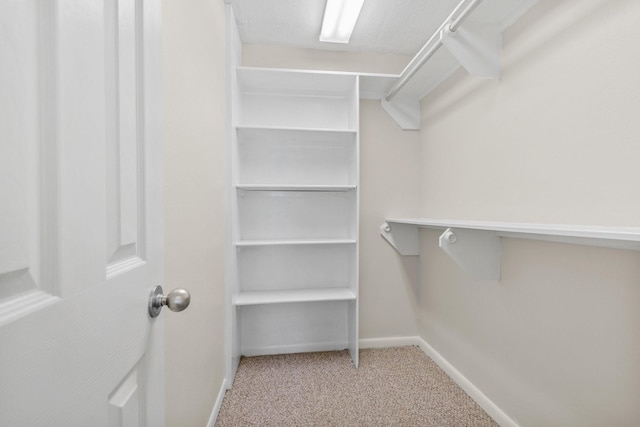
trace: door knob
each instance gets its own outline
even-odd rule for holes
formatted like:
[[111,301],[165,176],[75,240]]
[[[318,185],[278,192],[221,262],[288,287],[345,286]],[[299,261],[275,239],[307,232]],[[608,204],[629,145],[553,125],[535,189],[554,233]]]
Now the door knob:
[[184,289],[174,289],[168,295],[163,295],[163,290],[161,286],[156,286],[152,291],[149,299],[149,303],[148,307],[150,316],[154,318],[158,316],[163,306],[167,306],[172,311],[177,312],[185,310],[190,305],[190,293]]

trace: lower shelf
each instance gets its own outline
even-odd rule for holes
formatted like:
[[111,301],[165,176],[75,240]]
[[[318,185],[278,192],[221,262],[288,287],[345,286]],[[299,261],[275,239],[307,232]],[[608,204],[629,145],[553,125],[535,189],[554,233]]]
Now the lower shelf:
[[352,290],[344,288],[327,288],[325,289],[280,290],[276,291],[251,291],[241,292],[237,297],[235,301],[235,306],[241,306],[288,303],[309,302],[336,301],[347,301],[356,299],[356,295]]
[[250,356],[273,354],[341,350],[348,349],[356,367],[358,362],[358,308],[356,299],[346,300],[310,301],[276,304],[236,305],[234,313],[239,334],[237,343],[239,355]]

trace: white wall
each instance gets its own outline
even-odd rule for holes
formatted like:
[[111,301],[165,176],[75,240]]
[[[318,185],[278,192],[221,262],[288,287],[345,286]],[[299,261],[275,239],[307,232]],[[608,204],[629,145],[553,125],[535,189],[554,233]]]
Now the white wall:
[[[640,2],[603,0],[575,1],[543,0],[504,34],[502,81],[475,80],[461,70],[422,102],[420,214],[427,217],[442,218],[632,226],[640,226],[640,48]],[[522,426],[636,426],[640,417],[640,254],[633,252],[503,238],[502,281],[472,281],[437,248],[437,233],[426,231],[421,236],[420,332],[423,338]]]
[[415,316],[419,283],[417,260],[400,258],[379,233],[379,228],[387,217],[400,216],[418,212],[418,200],[415,196],[418,190],[419,154],[419,133],[402,131],[380,106],[380,101],[360,101],[360,324],[360,339],[368,339],[409,336],[417,335],[417,320]]
[[[378,229],[386,217],[418,212],[418,195],[419,136],[417,132],[403,132],[382,109],[378,101],[360,101],[360,339],[367,339],[409,336],[417,335],[416,310],[418,281],[416,260],[402,260],[380,236]],[[377,73],[400,73],[411,58],[400,55],[340,52],[262,45],[243,45],[243,65],[249,66]]]
[[191,306],[182,313],[165,312],[166,419],[167,426],[206,426],[224,378],[224,197],[224,3],[220,0],[165,0],[163,4],[164,93],[166,162],[165,171],[165,290],[185,286],[192,294]]
[[399,74],[408,63],[411,57],[403,55],[337,51],[314,49],[307,49],[283,46],[252,44],[244,44],[243,49],[242,65],[246,66],[297,69],[310,69],[336,71],[390,74]]

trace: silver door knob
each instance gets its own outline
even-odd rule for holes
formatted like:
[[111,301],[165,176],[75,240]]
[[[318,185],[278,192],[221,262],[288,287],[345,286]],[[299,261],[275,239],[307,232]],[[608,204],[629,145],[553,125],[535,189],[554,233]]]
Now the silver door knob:
[[172,311],[177,312],[185,310],[190,305],[190,293],[184,289],[174,289],[168,295],[163,295],[163,290],[161,286],[156,286],[151,293],[149,300],[149,313],[152,318],[158,317],[163,306],[167,306]]

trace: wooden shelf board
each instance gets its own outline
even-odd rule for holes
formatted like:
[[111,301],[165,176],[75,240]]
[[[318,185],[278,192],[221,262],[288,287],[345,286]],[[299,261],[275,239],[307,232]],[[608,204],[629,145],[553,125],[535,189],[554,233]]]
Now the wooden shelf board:
[[353,91],[356,81],[356,74],[336,73],[312,70],[300,70],[248,67],[238,66],[236,70],[240,92],[245,93],[269,94],[299,96],[336,97],[348,97]]
[[234,244],[238,247],[261,246],[297,245],[320,245],[351,244],[355,244],[358,242],[354,239],[290,239],[286,240],[244,240],[238,241]]
[[251,191],[307,191],[330,192],[343,192],[353,190],[357,188],[355,185],[298,185],[276,184],[239,184],[235,187],[240,190]]
[[492,231],[496,232],[500,237],[509,237],[542,240],[573,244],[600,246],[634,250],[640,250],[640,227],[617,227],[595,226],[548,224],[522,223],[478,221],[448,220],[421,218],[404,218],[402,219],[387,219],[386,221],[393,229],[393,224],[403,224],[416,226],[420,228],[443,229],[451,228]]
[[356,295],[352,290],[345,288],[326,288],[322,289],[279,290],[273,291],[248,291],[242,292],[235,298],[235,306],[260,305],[271,304],[309,302],[338,301],[347,301],[356,299]]
[[294,133],[298,132],[303,133],[315,133],[336,134],[355,135],[359,131],[356,129],[334,128],[318,128],[296,127],[268,126],[237,125],[235,129],[241,132],[249,132],[280,133]]

